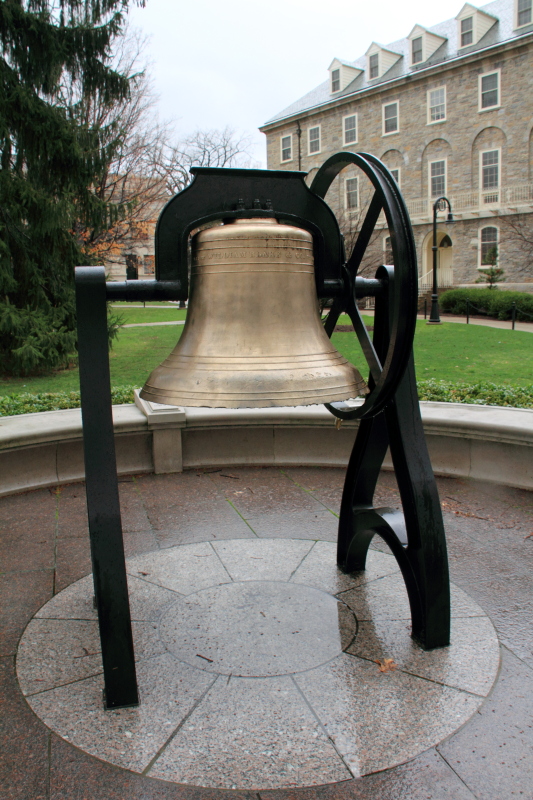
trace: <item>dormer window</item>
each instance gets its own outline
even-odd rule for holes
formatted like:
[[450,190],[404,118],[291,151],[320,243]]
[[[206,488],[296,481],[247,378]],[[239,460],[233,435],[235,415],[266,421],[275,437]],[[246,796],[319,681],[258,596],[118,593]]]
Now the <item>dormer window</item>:
[[334,94],[343,90],[359,76],[364,71],[348,63],[335,58],[329,67],[330,79],[330,86],[331,94]]
[[411,31],[408,37],[410,44],[411,67],[426,62],[441,46],[446,41],[445,37],[436,34],[429,31],[417,24]]
[[467,3],[466,3],[457,16],[458,28],[457,34],[458,40],[458,49],[478,44],[485,35],[493,26],[498,21],[497,18]]
[[517,28],[525,25],[531,24],[533,20],[533,0],[518,0],[517,5]]
[[423,59],[423,41],[421,36],[412,40],[412,63],[415,64],[421,62]]
[[473,43],[473,17],[469,17],[461,20],[461,47],[467,46]]
[[392,51],[385,48],[377,43],[373,42],[368,49],[365,54],[367,58],[367,80],[374,80],[380,78],[387,73],[396,62],[401,58],[401,54]]

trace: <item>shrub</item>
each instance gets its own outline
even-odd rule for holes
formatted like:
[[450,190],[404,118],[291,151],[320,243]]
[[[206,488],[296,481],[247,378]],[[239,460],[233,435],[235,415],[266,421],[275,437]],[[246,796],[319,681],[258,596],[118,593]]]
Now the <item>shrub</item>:
[[[420,400],[529,408],[533,408],[533,384],[525,387],[505,386],[486,382],[469,385],[429,379],[417,382]],[[65,392],[33,394],[27,393],[16,395],[0,396],[0,416],[7,416],[80,407],[80,391]],[[125,386],[112,388],[112,404],[133,403],[135,386]]]
[[[0,416],[7,416],[46,411],[76,408],[80,408],[80,392],[75,390],[70,392],[44,393],[37,394],[25,393],[13,395],[0,396]],[[134,399],[134,386],[112,388],[112,404],[132,403]]]
[[516,320],[533,321],[533,294],[522,292],[516,292],[492,288],[493,289],[469,288],[455,289],[444,292],[438,299],[442,310],[452,314],[465,315],[467,311],[467,300],[471,302],[470,313],[483,313],[488,316],[497,318],[501,320],[510,320],[512,315],[512,303],[516,302]]
[[470,385],[466,384],[458,384],[447,381],[430,380],[418,381],[418,391],[420,400],[438,402],[446,402],[513,407],[520,408],[533,408],[533,384],[524,387],[501,385],[485,382]]

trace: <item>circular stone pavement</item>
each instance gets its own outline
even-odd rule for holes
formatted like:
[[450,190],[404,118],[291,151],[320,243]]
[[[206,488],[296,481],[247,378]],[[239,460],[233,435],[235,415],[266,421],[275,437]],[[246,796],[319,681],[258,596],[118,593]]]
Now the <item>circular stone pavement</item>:
[[[139,556],[127,561],[140,701],[139,708],[104,711],[102,703],[103,679],[91,575],[75,583],[51,599],[29,623],[18,647],[17,670],[20,686],[36,715],[61,737],[90,754],[115,765],[159,779],[203,787],[254,789],[301,787],[337,782],[394,766],[431,747],[460,727],[479,707],[492,687],[499,665],[499,645],[490,620],[468,595],[452,585],[452,646],[424,653],[411,639],[409,605],[401,576],[393,556],[370,550],[366,572],[346,576],[335,568],[336,544],[303,540],[240,539],[189,544]],[[394,668],[382,671],[387,658],[393,660]]]

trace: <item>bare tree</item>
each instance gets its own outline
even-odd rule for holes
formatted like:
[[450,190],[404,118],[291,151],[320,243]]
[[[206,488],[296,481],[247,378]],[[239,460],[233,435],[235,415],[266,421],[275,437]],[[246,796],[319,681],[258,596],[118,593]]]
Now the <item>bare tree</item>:
[[522,263],[515,266],[515,271],[519,274],[526,275],[531,278],[533,269],[533,215],[529,214],[514,214],[512,215],[503,215],[499,217],[500,227],[500,243],[507,243],[519,250],[523,257]]
[[[95,125],[106,131],[110,157],[107,169],[94,189],[95,193],[112,203],[116,214],[98,229],[80,228],[77,233],[91,259],[111,265],[124,261],[124,252],[132,246],[150,240],[158,216],[163,206],[172,195],[186,187],[192,179],[189,170],[194,165],[220,167],[249,165],[250,157],[248,152],[251,142],[247,136],[239,136],[229,126],[223,130],[197,131],[176,143],[172,125],[159,123],[155,110],[157,99],[154,93],[144,55],[146,39],[138,30],[128,29],[119,42],[113,57],[114,68],[129,77],[130,97],[109,107],[106,103],[79,101],[77,111],[87,124]],[[72,95],[77,87],[67,87]]]
[[168,162],[165,166],[168,193],[173,194],[185,188],[193,180],[189,170],[194,166],[223,168],[228,167],[252,167],[256,166],[251,160],[249,153],[251,145],[251,138],[243,135],[239,136],[235,130],[227,126],[222,130],[196,131],[171,148],[170,156]]

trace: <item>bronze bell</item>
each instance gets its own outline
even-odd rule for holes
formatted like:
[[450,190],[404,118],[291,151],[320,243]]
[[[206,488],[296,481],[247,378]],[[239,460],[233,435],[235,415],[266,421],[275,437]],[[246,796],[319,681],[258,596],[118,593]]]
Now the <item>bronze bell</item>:
[[359,373],[332,345],[321,325],[315,287],[312,236],[305,230],[279,223],[273,218],[238,219],[203,231],[192,238],[191,294],[186,322],[181,338],[171,354],[151,374],[141,392],[143,399],[164,404],[201,407],[250,408],[305,405],[345,400],[366,393],[366,384]]

